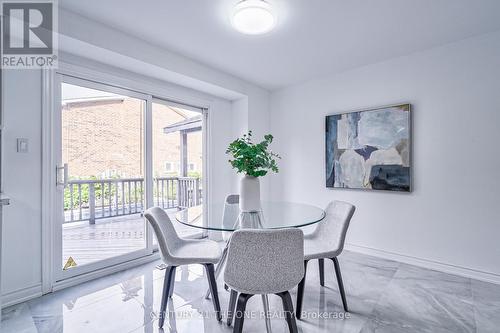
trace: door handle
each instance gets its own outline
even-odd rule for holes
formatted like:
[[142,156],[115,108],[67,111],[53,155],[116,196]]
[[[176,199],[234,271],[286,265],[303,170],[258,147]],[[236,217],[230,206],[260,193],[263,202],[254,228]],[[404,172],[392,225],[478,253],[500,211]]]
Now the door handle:
[[[64,188],[67,186],[68,182],[69,172],[67,163],[64,163],[63,166],[57,166],[56,169],[56,184],[57,186],[61,186]],[[64,180],[60,181],[60,177],[61,169],[63,172],[63,179]]]

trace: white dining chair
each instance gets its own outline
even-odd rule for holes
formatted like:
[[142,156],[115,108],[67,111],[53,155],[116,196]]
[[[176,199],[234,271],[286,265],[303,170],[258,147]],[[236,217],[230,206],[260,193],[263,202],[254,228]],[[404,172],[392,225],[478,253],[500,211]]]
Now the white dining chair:
[[348,307],[339,263],[337,258],[343,251],[346,235],[350,222],[356,207],[349,203],[340,201],[333,201],[327,206],[325,219],[320,222],[312,233],[304,236],[304,276],[298,287],[297,295],[296,316],[300,320],[301,315],[306,276],[307,264],[310,260],[319,259],[320,286],[324,286],[324,259],[329,259],[333,261],[335,271],[343,305],[344,311],[348,312]]
[[[304,275],[303,255],[304,257],[303,234],[300,229],[263,230],[249,229],[243,229],[234,232],[231,238],[227,255],[227,261],[224,273],[224,282],[231,289],[230,302],[228,314],[228,324],[232,323],[232,318],[236,316],[233,331],[237,333],[242,332],[244,317],[247,301],[254,295],[277,294],[282,300],[286,319],[290,332],[294,333],[298,332],[291,297],[288,291],[297,285]],[[236,313],[233,310],[237,299]]]
[[[222,218],[223,226],[227,228],[232,228],[238,221],[240,212],[239,205],[239,194],[230,194],[225,198],[223,213]],[[227,242],[230,239],[232,232],[223,232],[223,240]]]
[[[228,229],[232,229],[238,221],[240,212],[239,207],[239,194],[231,194],[226,197],[224,204],[222,219],[222,225]],[[218,278],[222,269],[224,265],[227,252],[227,246],[222,250],[222,254],[219,262],[215,270],[215,275],[216,279]],[[222,233],[223,241],[227,243],[232,235],[232,231],[223,231]],[[208,289],[205,296],[206,299],[209,299],[210,293],[210,289]]]
[[214,265],[219,261],[221,254],[220,248],[216,242],[209,240],[183,239],[179,237],[169,217],[164,210],[159,207],[154,207],[145,211],[144,216],[151,225],[157,238],[162,260],[167,266],[165,274],[160,312],[159,326],[162,327],[165,319],[168,300],[173,295],[176,268],[181,265],[198,264],[204,265],[206,270],[207,276],[217,320],[221,320],[220,304],[217,291],[217,285],[214,270]]

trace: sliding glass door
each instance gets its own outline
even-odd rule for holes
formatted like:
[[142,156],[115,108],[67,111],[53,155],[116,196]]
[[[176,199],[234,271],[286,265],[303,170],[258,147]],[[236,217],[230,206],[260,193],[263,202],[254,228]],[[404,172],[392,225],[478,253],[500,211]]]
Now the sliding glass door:
[[[204,122],[205,114],[204,110],[180,104],[157,98],[153,98],[152,107],[152,158],[154,183],[153,184],[153,205],[162,207],[174,220],[174,215],[178,210],[202,204],[203,198],[203,186],[204,182],[203,173],[204,167],[203,158]],[[199,230],[175,223],[178,233],[182,236],[193,237],[201,234]]]
[[55,263],[57,279],[62,279],[134,259],[151,253],[151,241],[145,221],[142,215],[150,189],[146,177],[145,148],[146,134],[145,127],[148,96],[106,85],[68,76],[58,76],[60,90],[55,135],[58,139],[57,159],[58,165],[56,200],[59,204],[60,227],[56,229],[57,237],[56,258]]
[[[134,91],[57,72],[55,76],[55,105],[52,123],[53,161],[57,166],[55,183],[52,192],[54,196],[53,215],[57,217],[54,230],[53,259],[53,283],[83,274],[89,273],[150,255],[157,249],[156,239],[143,216],[144,209],[154,206],[161,206],[173,220],[175,213],[181,209],[202,204],[206,191],[204,178],[205,162],[205,139],[204,130],[207,114],[205,109],[176,103]],[[184,236],[201,236],[196,230],[176,224],[180,234]]]

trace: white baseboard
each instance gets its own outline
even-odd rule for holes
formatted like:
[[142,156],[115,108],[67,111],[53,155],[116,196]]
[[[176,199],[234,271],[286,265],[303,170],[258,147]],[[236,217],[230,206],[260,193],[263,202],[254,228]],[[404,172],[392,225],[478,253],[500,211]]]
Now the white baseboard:
[[399,254],[383,250],[352,244],[346,244],[345,249],[351,251],[373,256],[417,266],[447,273],[474,279],[496,284],[500,284],[500,275],[497,274],[449,264],[411,256]]
[[34,298],[42,296],[42,287],[41,283],[29,287],[13,291],[7,293],[2,295],[2,308],[6,307],[27,301]]

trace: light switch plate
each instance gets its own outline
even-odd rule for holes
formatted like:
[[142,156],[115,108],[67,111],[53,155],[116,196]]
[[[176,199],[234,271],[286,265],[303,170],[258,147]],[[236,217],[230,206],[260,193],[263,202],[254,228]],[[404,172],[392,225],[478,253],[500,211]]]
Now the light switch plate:
[[17,141],[17,152],[20,153],[27,153],[28,151],[28,139],[26,138],[18,138]]

